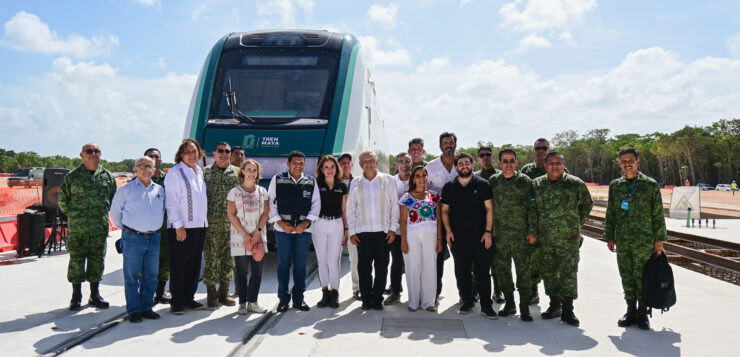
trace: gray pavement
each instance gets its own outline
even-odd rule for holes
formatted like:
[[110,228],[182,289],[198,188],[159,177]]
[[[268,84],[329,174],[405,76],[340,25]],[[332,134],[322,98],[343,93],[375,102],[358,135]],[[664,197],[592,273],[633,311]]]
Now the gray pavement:
[[[242,338],[255,326],[261,315],[236,316],[236,307],[222,307],[216,310],[188,311],[182,316],[170,315],[166,306],[154,306],[163,318],[138,324],[124,322],[67,351],[65,355],[87,354],[113,356],[149,355],[220,356],[231,354],[261,356],[391,356],[482,355],[489,352],[502,352],[508,355],[648,355],[652,356],[705,355],[727,356],[736,355],[740,313],[733,308],[740,299],[739,287],[678,267],[673,267],[677,285],[678,303],[666,314],[655,312],[651,321],[653,330],[647,332],[632,328],[624,329],[615,325],[624,310],[615,255],[608,251],[604,243],[586,237],[582,250],[579,277],[579,296],[574,309],[582,324],[579,328],[563,325],[557,320],[544,321],[539,317],[540,307],[532,307],[535,322],[523,323],[516,316],[490,321],[477,314],[459,315],[452,260],[447,260],[439,313],[407,311],[405,301],[381,311],[362,312],[359,302],[351,299],[347,256],[343,257],[343,270],[339,309],[318,309],[314,306],[321,296],[318,279],[311,280],[305,299],[313,307],[310,312],[289,311],[271,320],[265,331],[242,346]],[[3,356],[28,356],[40,354],[57,344],[123,312],[125,303],[122,282],[122,259],[111,246],[120,233],[114,231],[110,236],[105,275],[100,291],[112,306],[107,311],[87,307],[76,313],[66,310],[71,290],[66,278],[67,255],[64,251],[41,258],[25,258],[12,265],[8,254],[0,255],[2,283],[0,297],[5,303],[0,309],[0,350]],[[276,304],[275,254],[268,254],[259,302],[272,309]],[[546,308],[547,300],[540,285],[541,306]],[[203,285],[195,298],[205,299]],[[734,226],[727,229],[729,235],[740,231]],[[85,284],[83,303],[88,298]]]
[[700,227],[696,221],[693,227],[686,227],[686,219],[672,219],[666,218],[666,226],[668,230],[672,230],[678,232],[685,233],[740,243],[740,219],[717,219],[715,220],[709,219],[709,226],[706,225],[706,220],[702,220]]

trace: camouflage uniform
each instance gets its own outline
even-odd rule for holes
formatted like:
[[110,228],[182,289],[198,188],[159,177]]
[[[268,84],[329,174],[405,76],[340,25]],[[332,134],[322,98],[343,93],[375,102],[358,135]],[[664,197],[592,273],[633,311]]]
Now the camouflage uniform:
[[529,296],[531,287],[531,280],[529,270],[530,263],[529,258],[532,248],[526,239],[527,234],[536,234],[536,216],[533,203],[529,202],[527,195],[532,179],[518,171],[514,176],[508,179],[501,173],[496,174],[489,179],[493,193],[494,217],[494,237],[496,249],[494,264],[501,288],[504,294],[513,293],[514,287],[511,271],[511,261],[513,257],[517,279],[516,286],[520,293]]
[[580,229],[587,218],[593,206],[593,202],[587,187],[580,179],[565,172],[559,181],[550,181],[547,176],[540,176],[532,182],[532,192],[536,207],[537,225],[537,239],[541,244],[541,272],[547,295],[571,299],[577,299],[577,274],[579,258],[579,250],[582,240]]
[[117,187],[115,179],[111,172],[100,166],[93,173],[81,165],[66,176],[59,190],[58,203],[60,209],[67,217],[69,232],[66,248],[70,256],[67,275],[68,281],[74,284],[86,281],[94,283],[102,280],[104,268],[104,261],[107,245],[106,239],[108,234],[109,224],[109,213],[111,202]]
[[412,169],[417,166],[422,166],[426,167],[427,163],[429,163],[424,160],[423,160],[419,162],[412,163]]
[[215,163],[204,168],[204,179],[207,191],[208,209],[207,217],[208,225],[204,247],[205,266],[203,280],[206,285],[214,285],[219,284],[228,285],[232,279],[232,272],[234,268],[234,262],[230,252],[230,222],[227,215],[227,202],[226,197],[231,189],[242,184],[237,175],[239,168],[229,164],[226,169],[219,169]]
[[[158,281],[168,281],[170,273],[169,270],[169,258],[167,239],[167,216],[165,211],[162,227],[160,231],[160,251],[159,264]],[[164,184],[165,172],[160,169],[156,176],[152,176],[152,181],[158,184],[164,188]]]
[[474,174],[475,174],[487,180],[489,180],[492,176],[496,174],[501,173],[501,170],[497,169],[495,167],[489,170],[487,169],[483,169],[475,171]]
[[[653,251],[653,246],[655,242],[667,240],[663,205],[659,186],[656,181],[640,172],[634,180],[628,180],[623,176],[610,182],[604,239],[608,240],[615,240],[617,248],[617,261],[624,291],[625,300],[642,300],[642,276],[643,268]],[[624,199],[628,199],[628,210],[621,209],[622,203]],[[635,186],[631,198],[627,191]]]

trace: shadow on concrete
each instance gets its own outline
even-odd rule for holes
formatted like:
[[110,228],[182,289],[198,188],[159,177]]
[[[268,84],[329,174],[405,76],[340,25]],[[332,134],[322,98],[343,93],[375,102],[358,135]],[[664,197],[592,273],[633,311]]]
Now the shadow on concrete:
[[653,331],[655,330],[645,331],[640,330],[635,326],[625,329],[621,336],[608,336],[611,341],[620,352],[626,353],[635,356],[681,356],[681,349],[678,345],[681,341],[681,334],[668,329],[664,329],[660,331]]

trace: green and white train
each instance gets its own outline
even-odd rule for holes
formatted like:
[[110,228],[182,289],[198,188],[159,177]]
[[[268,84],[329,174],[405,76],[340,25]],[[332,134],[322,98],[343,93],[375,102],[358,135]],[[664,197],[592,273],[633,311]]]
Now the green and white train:
[[360,43],[353,35],[325,31],[291,30],[287,31],[259,31],[227,34],[215,44],[208,55],[198,78],[189,109],[183,137],[196,139],[209,154],[203,164],[212,163],[213,157],[209,155],[216,143],[223,141],[245,149],[245,156],[259,161],[263,166],[262,178],[268,180],[275,174],[286,170],[286,157],[293,149],[306,153],[306,173],[314,175],[319,157],[327,154],[336,156],[349,152],[355,161],[353,174],[356,178],[361,172],[357,155],[364,150],[374,150],[380,159],[379,170],[388,172],[388,156],[383,124],[377,105],[374,83],[370,79],[370,73],[363,59]]

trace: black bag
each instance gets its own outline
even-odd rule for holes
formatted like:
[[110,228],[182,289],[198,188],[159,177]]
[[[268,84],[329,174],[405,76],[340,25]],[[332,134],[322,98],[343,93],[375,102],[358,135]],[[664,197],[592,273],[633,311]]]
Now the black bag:
[[668,309],[676,303],[676,295],[672,270],[664,252],[658,256],[654,251],[652,255],[646,263],[643,270],[643,297],[645,305],[650,308],[660,309],[661,313],[670,310]]

